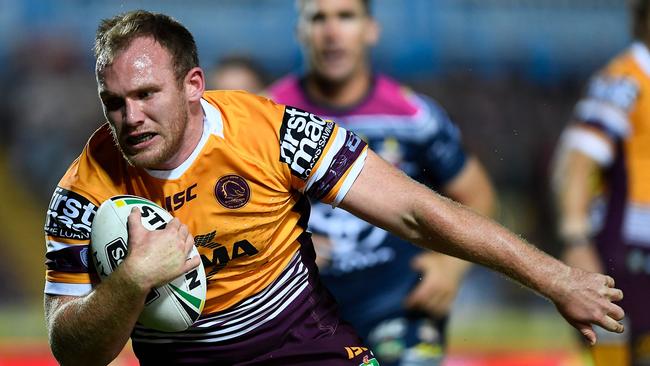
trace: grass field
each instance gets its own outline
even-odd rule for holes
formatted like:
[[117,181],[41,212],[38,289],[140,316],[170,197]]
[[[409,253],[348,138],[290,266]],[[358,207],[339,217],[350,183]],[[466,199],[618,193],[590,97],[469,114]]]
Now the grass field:
[[[544,306],[531,311],[509,308],[487,306],[478,311],[468,312],[465,307],[460,307],[452,319],[450,329],[449,354],[445,366],[585,366],[590,365],[589,360],[578,351],[578,343],[572,330],[549,306],[545,310]],[[42,366],[57,365],[51,355],[47,345],[41,306],[34,307],[6,308],[0,309],[0,366]],[[111,364],[117,366],[138,365],[128,345],[121,355]]]

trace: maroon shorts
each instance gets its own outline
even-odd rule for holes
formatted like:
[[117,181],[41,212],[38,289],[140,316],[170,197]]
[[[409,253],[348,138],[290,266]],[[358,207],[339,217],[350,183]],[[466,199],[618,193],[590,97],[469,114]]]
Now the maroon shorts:
[[[361,341],[352,327],[340,319],[337,305],[333,297],[322,285],[318,279],[318,272],[313,262],[314,254],[310,245],[304,245],[294,260],[280,277],[297,278],[302,275],[307,279],[296,295],[286,299],[277,311],[268,310],[269,317],[260,320],[259,325],[234,337],[215,341],[224,331],[224,327],[214,323],[215,314],[204,316],[190,329],[181,333],[165,334],[136,328],[132,337],[134,350],[142,365],[230,365],[251,366],[256,365],[273,366],[304,365],[343,366],[378,365],[371,352]],[[235,321],[250,324],[246,319],[251,316],[243,312],[237,312]],[[281,284],[277,286],[279,293],[284,294],[290,291]],[[254,312],[259,316],[259,309]]]

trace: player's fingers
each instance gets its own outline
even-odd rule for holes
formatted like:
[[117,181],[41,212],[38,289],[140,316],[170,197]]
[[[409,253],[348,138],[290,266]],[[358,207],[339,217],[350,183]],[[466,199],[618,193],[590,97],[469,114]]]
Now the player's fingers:
[[423,291],[421,284],[417,286],[408,294],[404,303],[407,308],[415,308],[422,305],[422,303],[424,299],[424,295],[425,291]]
[[197,255],[187,260],[184,265],[184,272],[187,272],[195,268],[201,264],[201,261],[200,256]]
[[174,218],[168,222],[165,227],[165,230],[167,230],[170,232],[178,232],[181,226],[181,223],[179,219],[178,218]]
[[141,214],[141,210],[137,207],[133,207],[127,219],[127,230],[130,236],[136,234],[142,230],[143,228]]
[[416,272],[419,272],[424,269],[423,268],[424,266],[422,262],[423,262],[422,256],[425,254],[420,254],[412,259],[410,263],[411,268]]
[[452,301],[452,297],[447,295],[442,295],[433,298],[427,305],[427,312],[435,316],[443,316],[449,313],[449,310],[451,306]]
[[189,235],[189,230],[186,224],[180,224],[178,231],[178,237],[182,239],[182,240],[186,240],[188,235]]
[[623,319],[625,315],[624,310],[619,306],[615,304],[611,304],[608,313],[608,315],[612,318],[617,321],[619,321]]
[[615,280],[610,276],[606,275],[605,278],[605,285],[608,287],[613,288],[615,285]]
[[619,322],[608,315],[607,315],[597,324],[599,325],[605,329],[614,332],[618,333],[622,333],[624,330],[624,325]]
[[608,289],[605,294],[611,301],[618,301],[622,300],[624,295],[623,294],[622,290],[614,288],[610,288],[612,289]]
[[587,324],[577,324],[576,327],[589,343],[590,345],[594,345],[597,341],[597,337],[595,331],[594,331],[592,326]]
[[186,253],[188,256],[191,252],[193,248],[195,243],[192,235],[188,233],[188,235],[186,236],[184,244],[185,244],[184,249],[185,247]]

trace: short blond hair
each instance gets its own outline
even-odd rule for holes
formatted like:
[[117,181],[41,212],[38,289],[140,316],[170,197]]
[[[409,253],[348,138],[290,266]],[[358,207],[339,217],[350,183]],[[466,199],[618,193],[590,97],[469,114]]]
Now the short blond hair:
[[109,65],[119,53],[128,47],[134,39],[142,37],[151,37],[170,53],[176,78],[180,84],[189,70],[199,66],[198,53],[195,41],[191,33],[181,24],[167,15],[140,10],[136,10],[111,17],[101,21],[96,33],[94,48],[94,52],[96,59],[96,70],[97,76]]

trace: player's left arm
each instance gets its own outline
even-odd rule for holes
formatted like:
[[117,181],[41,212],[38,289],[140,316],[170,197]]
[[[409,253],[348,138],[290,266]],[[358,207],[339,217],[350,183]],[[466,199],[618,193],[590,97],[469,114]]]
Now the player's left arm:
[[426,187],[415,182],[380,158],[369,150],[364,167],[339,206],[367,221],[384,228],[407,240],[427,248],[484,265],[505,274],[547,297],[554,302],[560,313],[592,343],[597,340],[591,324],[597,324],[610,331],[623,332],[623,325],[618,322],[624,316],[622,308],[610,302],[622,299],[622,292],[614,287],[613,278],[570,267],[542,252],[505,228],[479,214],[437,194]]
[[[410,308],[417,308],[425,311],[433,316],[444,316],[448,314],[465,275],[471,266],[470,262],[436,252],[428,251],[417,255],[412,262],[412,268],[422,274],[422,279],[409,295],[404,304]],[[493,187],[483,166],[476,157],[469,157],[459,172],[448,182],[442,187],[441,192],[446,196],[464,205],[485,216],[492,217],[495,210],[495,196]]]

